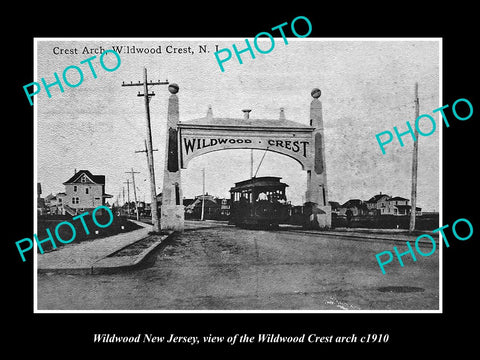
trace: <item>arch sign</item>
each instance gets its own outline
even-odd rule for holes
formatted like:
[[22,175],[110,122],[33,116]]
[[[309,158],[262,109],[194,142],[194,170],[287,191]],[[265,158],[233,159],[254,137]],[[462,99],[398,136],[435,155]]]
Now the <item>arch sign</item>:
[[181,178],[180,171],[187,168],[188,164],[193,158],[215,151],[230,149],[251,149],[266,150],[289,156],[298,162],[307,173],[307,182],[306,201],[311,209],[309,223],[314,228],[329,228],[331,224],[331,209],[328,203],[328,198],[325,163],[323,133],[322,107],[319,98],[321,93],[319,89],[312,89],[313,98],[310,109],[310,126],[287,120],[281,108],[279,119],[249,119],[249,110],[244,110],[244,119],[226,118],[215,118],[210,107],[205,117],[182,122],[178,121],[178,108],[177,87],[170,97],[167,124],[166,160],[165,164],[161,224],[162,229],[183,230],[183,205],[181,205],[182,194],[180,182]]
[[205,118],[179,123],[180,135],[181,159],[181,167],[185,169],[191,159],[210,152],[229,149],[252,149],[267,150],[288,156],[299,162],[304,170],[313,170],[313,150],[312,134],[314,128],[283,119],[275,120],[255,120],[247,119],[215,118],[207,115]]

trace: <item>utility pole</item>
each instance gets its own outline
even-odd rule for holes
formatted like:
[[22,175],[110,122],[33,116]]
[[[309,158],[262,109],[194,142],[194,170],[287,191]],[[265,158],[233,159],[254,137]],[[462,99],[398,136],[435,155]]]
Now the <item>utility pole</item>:
[[[144,152],[146,155],[147,162],[147,166],[149,166],[149,158],[148,151],[147,142],[148,141],[144,140],[144,150],[136,150],[135,153],[140,153]],[[144,194],[143,202],[145,203],[145,208],[146,210],[145,196]],[[158,149],[152,149],[152,153],[154,151],[158,151]],[[150,203],[151,207],[152,209],[153,204],[154,203]],[[155,199],[155,203],[157,203],[156,201]],[[155,198],[156,200],[156,197]]]
[[201,217],[201,221],[204,221],[205,202],[205,168],[203,168],[202,171],[202,180],[203,178],[202,185],[202,206]]
[[148,85],[167,85],[170,83],[168,81],[160,82],[161,81],[153,82],[147,82],[147,70],[148,69],[144,68],[144,79],[143,83],[139,82],[135,84],[132,83],[128,84],[122,83],[122,86],[143,86],[144,93],[142,95],[140,92],[136,95],[144,97],[146,120],[147,136],[146,140],[147,150],[147,156],[150,178],[151,200],[151,211],[152,215],[153,231],[159,232],[160,230],[159,220],[157,210],[158,209],[156,191],[154,168],[153,151],[151,128],[149,105],[150,97],[155,95],[153,92],[151,93],[148,92]]
[[125,203],[125,189],[123,185],[122,190],[123,199],[122,210],[123,210]]
[[134,195],[136,210],[136,216],[138,222],[139,220],[139,214],[138,203],[136,193],[135,179],[134,174],[138,174],[141,172],[134,172],[133,168],[131,168],[131,171],[125,173],[131,173],[132,177],[133,187],[134,191]]
[[[411,201],[411,209],[409,231],[412,232],[415,230],[416,212],[417,188],[417,181],[418,159],[418,133],[416,125],[415,127],[414,134],[416,141],[414,141],[413,147],[412,170],[412,178]],[[418,87],[418,83],[415,83],[415,121],[419,116],[419,108]]]
[[128,215],[130,215],[130,203],[129,188],[129,180],[128,178],[126,182],[123,183],[126,184],[127,184],[127,191],[128,207]]

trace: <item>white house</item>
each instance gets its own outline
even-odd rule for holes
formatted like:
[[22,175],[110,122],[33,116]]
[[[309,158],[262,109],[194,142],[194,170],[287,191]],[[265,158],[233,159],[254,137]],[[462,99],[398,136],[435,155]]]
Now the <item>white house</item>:
[[64,183],[65,187],[65,193],[61,197],[62,204],[65,211],[71,214],[76,214],[91,210],[97,207],[105,204],[105,198],[112,198],[113,196],[105,193],[105,175],[93,175],[87,170],[80,170]]

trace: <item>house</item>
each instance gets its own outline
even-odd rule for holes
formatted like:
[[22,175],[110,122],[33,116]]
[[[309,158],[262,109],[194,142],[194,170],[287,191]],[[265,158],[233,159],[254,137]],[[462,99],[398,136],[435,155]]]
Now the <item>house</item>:
[[65,215],[65,210],[63,206],[63,204],[65,200],[66,193],[62,192],[58,193],[49,200],[49,213],[52,214]]
[[[151,217],[151,203],[148,203],[144,201],[140,201],[139,200],[138,205],[140,216]],[[160,212],[157,213],[160,214]]]
[[365,203],[367,207],[369,216],[370,215],[385,214],[385,209],[386,209],[388,205],[388,200],[392,197],[386,194],[382,194],[381,191],[379,194],[375,195],[367,201]]
[[344,203],[339,210],[339,215],[347,216],[346,215],[347,211],[349,210],[351,211],[353,216],[360,216],[368,214],[368,210],[367,206],[362,200],[358,199],[351,199]]
[[46,214],[47,210],[45,203],[45,199],[41,197],[42,192],[41,183],[37,183],[37,214],[40,215]]
[[136,215],[136,205],[135,201],[129,201],[131,202],[126,201],[120,208],[121,210],[121,214],[125,216]]
[[[411,211],[411,207],[412,206],[408,205],[409,200],[404,198],[400,197],[397,196],[390,199],[389,200],[388,214],[400,216],[403,215],[410,215]],[[416,216],[420,216],[422,215],[421,210],[421,208],[417,207],[416,208]]]
[[51,193],[45,197],[44,200],[45,206],[50,207],[53,201],[54,204],[56,201],[56,196]]
[[[367,205],[369,214],[374,215],[394,215],[396,216],[409,215],[412,207],[408,204],[409,200],[405,198],[397,196],[393,197],[381,193],[374,196],[364,203],[368,204]],[[416,214],[420,216],[421,214],[421,208],[417,207],[416,210]]]
[[341,206],[338,202],[332,201],[330,201],[328,202],[331,207],[331,211],[333,215],[334,214],[339,215],[340,213]]
[[407,206],[409,209],[408,203],[408,199],[402,197],[396,196],[397,197],[393,197],[388,200],[388,204],[386,209],[385,214],[396,215],[407,215]]
[[191,202],[187,201],[190,199],[184,199],[185,211],[185,217],[196,219],[201,219],[202,207],[204,208],[204,219],[217,219],[220,213],[221,203],[219,204],[213,195],[206,194],[204,195],[199,195]]
[[40,197],[37,197],[37,214],[39,215],[43,215],[47,213],[47,208],[45,204],[45,199]]
[[95,209],[96,207],[105,205],[105,199],[114,197],[113,196],[105,193],[105,175],[94,175],[87,170],[80,170],[74,174],[71,178],[64,182],[65,188],[65,193],[61,197],[61,203],[65,211],[72,215]]
[[[63,208],[62,207],[59,203],[57,196],[51,193],[45,197],[44,202],[45,206],[47,210],[47,213],[53,215],[64,214]],[[60,201],[64,200],[63,199],[62,197]]]

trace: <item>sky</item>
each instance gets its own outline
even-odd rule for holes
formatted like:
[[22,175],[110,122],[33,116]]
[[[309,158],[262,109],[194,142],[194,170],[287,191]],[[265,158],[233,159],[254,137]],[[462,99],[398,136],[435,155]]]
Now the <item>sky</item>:
[[[401,147],[397,140],[386,146],[386,155],[382,154],[374,135],[397,126],[400,132],[407,130],[406,121],[415,122],[414,87],[418,81],[420,114],[431,114],[437,122],[437,129],[431,136],[419,138],[417,205],[425,211],[439,211],[440,141],[442,128],[438,113],[432,114],[432,110],[440,107],[440,44],[438,39],[360,39],[288,38],[288,44],[276,37],[274,49],[268,54],[256,53],[253,60],[247,52],[242,54],[243,65],[234,58],[223,64],[226,71],[221,72],[214,55],[216,47],[232,49],[234,43],[241,50],[245,45],[244,38],[168,39],[66,39],[57,39],[37,39],[35,81],[54,82],[54,71],[61,77],[64,69],[72,64],[81,68],[84,76],[80,85],[72,88],[65,85],[63,94],[56,85],[50,88],[52,97],[48,98],[44,88],[35,96],[37,181],[42,184],[43,196],[64,191],[62,183],[71,177],[75,170],[86,169],[95,175],[106,175],[106,192],[115,197],[109,201],[123,200],[122,191],[127,195],[126,181],[133,178],[127,172],[134,168],[138,200],[150,202],[149,177],[145,153],[134,153],[145,148],[146,125],[144,99],[136,94],[142,87],[121,87],[122,82],[143,81],[143,67],[147,68],[149,79],[179,84],[180,122],[204,117],[210,104],[214,117],[243,118],[243,108],[252,109],[250,119],[277,119],[282,106],[288,119],[308,126],[311,89],[318,87],[322,92],[326,166],[329,200],[343,203],[350,199],[367,200],[379,192],[410,199],[413,140],[407,135],[403,137],[406,146]],[[206,192],[221,197],[229,197],[228,191],[235,183],[250,178],[250,149],[213,152],[193,159],[182,172],[183,196],[191,198],[202,193],[202,169],[205,168]],[[293,204],[302,204],[306,189],[306,173],[294,159],[267,151],[256,176],[278,176],[289,185],[286,195]],[[170,94],[164,84],[150,87],[155,93],[150,103],[154,155],[156,186],[161,193],[164,166],[167,105]],[[123,46],[120,67],[111,73],[101,69],[99,53],[91,62],[98,76],[94,79],[87,63],[79,63],[93,55],[83,51],[96,48],[110,49],[114,46]],[[143,54],[126,53],[127,46],[156,49],[160,46],[163,53]],[[168,45],[181,49],[191,48],[191,53],[166,53]],[[265,152],[256,149],[254,153],[254,169],[258,166]],[[69,70],[67,77],[72,84],[80,81],[75,70]],[[115,67],[115,57],[109,54],[103,58],[107,67]],[[419,126],[425,133],[432,129],[428,122]],[[200,54],[198,45],[207,45],[208,52]],[[68,49],[67,53],[58,54],[60,49]],[[129,194],[133,201],[133,187]],[[270,44],[259,44],[266,49]]]

